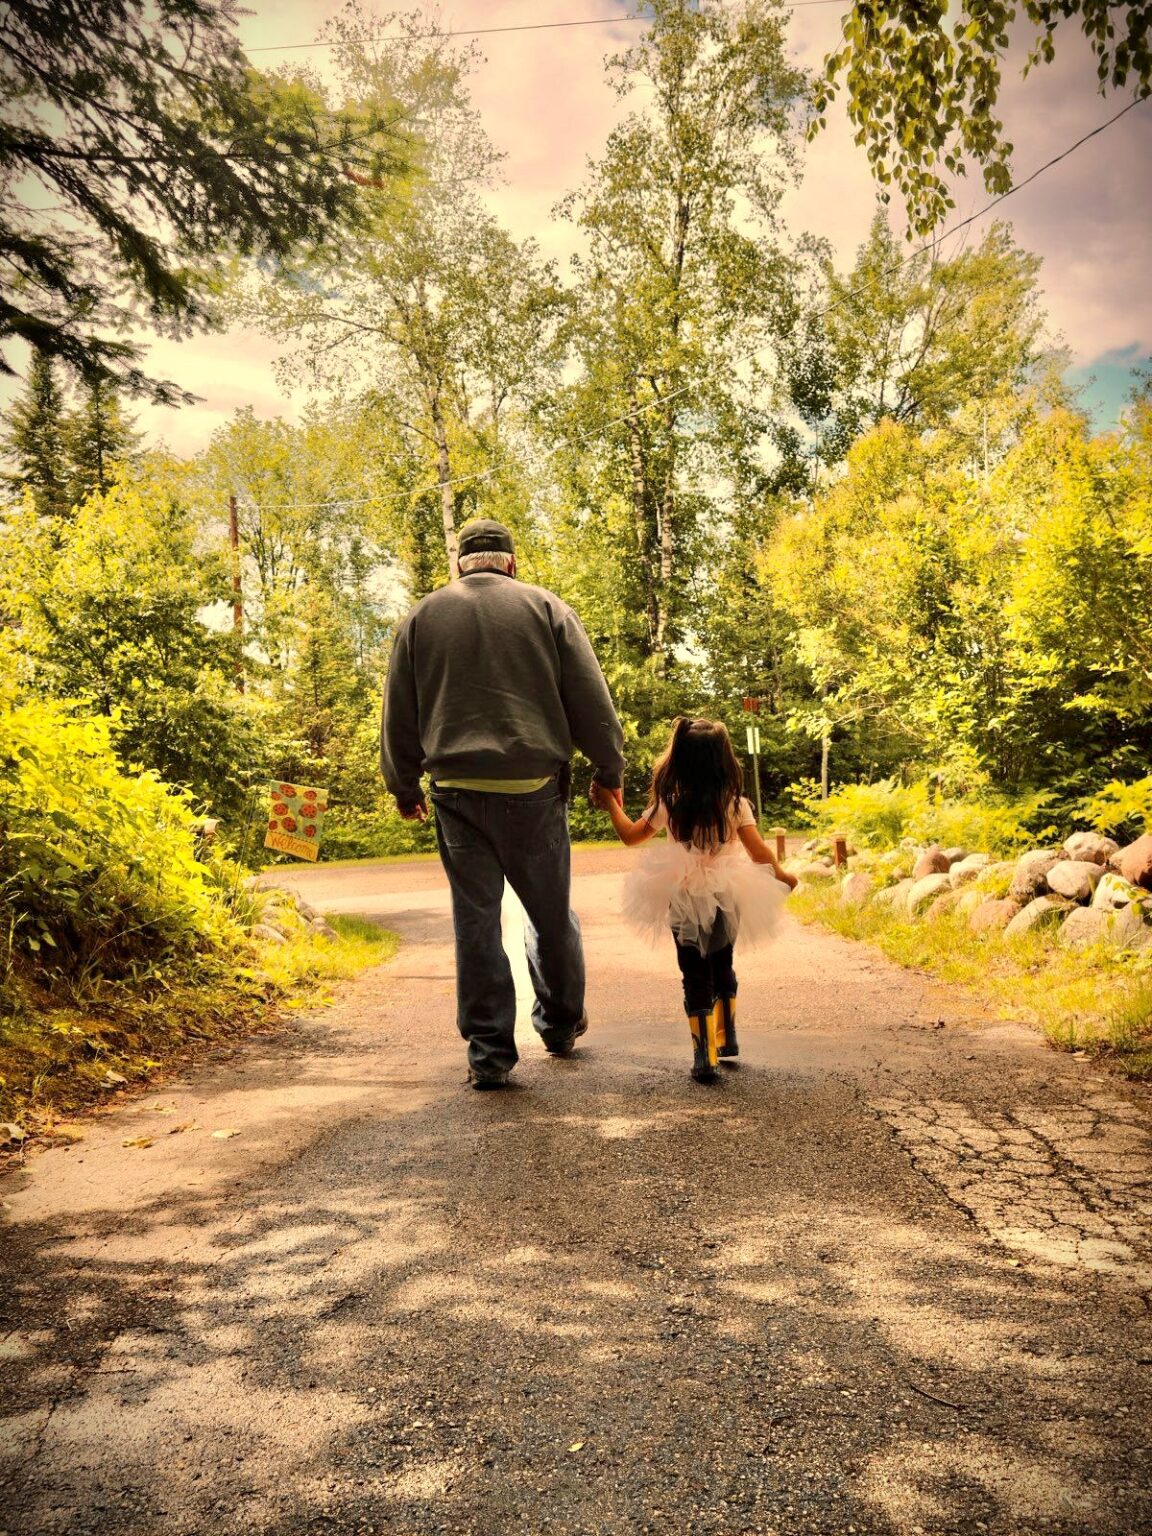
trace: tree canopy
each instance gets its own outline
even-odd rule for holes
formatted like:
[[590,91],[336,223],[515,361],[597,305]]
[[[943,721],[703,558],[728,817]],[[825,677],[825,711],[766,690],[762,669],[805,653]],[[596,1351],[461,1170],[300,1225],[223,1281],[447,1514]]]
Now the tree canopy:
[[404,164],[404,142],[394,102],[371,112],[329,109],[320,92],[298,80],[252,70],[234,34],[239,8],[230,0],[10,0],[0,10],[0,251],[4,275],[0,289],[0,371],[13,372],[4,343],[18,338],[90,380],[105,378],[165,402],[187,398],[175,383],[149,378],[140,363],[141,347],[124,333],[140,322],[173,337],[214,323],[219,285],[228,262],[237,255],[272,260],[319,240],[335,226],[358,216],[362,180],[388,183]]
[[881,185],[895,184],[905,200],[910,227],[924,234],[936,227],[954,205],[947,178],[965,175],[968,160],[980,166],[987,191],[1000,195],[1011,187],[1011,146],[998,112],[1004,58],[1014,25],[1034,29],[1024,73],[1055,58],[1057,29],[1071,30],[1077,21],[1095,57],[1101,92],[1131,88],[1139,99],[1152,92],[1152,10],[1147,4],[1115,4],[1103,0],[962,0],[954,21],[947,0],[857,0],[843,19],[843,45],[829,56],[816,92],[817,127],[827,120],[828,106],[844,91],[848,115]]

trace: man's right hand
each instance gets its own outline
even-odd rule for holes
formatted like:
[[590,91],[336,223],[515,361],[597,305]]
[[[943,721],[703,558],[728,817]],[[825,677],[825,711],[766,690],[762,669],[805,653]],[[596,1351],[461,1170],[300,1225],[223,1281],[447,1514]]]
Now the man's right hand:
[[406,808],[397,801],[397,808],[402,819],[409,821],[426,822],[428,814],[426,803],[422,799]]

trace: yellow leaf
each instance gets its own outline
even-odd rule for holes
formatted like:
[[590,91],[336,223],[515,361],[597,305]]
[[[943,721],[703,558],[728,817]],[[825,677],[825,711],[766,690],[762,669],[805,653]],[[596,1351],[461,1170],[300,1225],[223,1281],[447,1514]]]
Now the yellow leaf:
[[568,1447],[568,1451],[571,1453],[579,1452],[583,1447],[585,1442],[581,1441],[577,1441]]
[[221,1129],[211,1132],[212,1136],[217,1139],[229,1139],[241,1134],[237,1129]]
[[134,1137],[123,1142],[124,1148],[146,1148],[153,1145],[154,1138],[145,1136]]

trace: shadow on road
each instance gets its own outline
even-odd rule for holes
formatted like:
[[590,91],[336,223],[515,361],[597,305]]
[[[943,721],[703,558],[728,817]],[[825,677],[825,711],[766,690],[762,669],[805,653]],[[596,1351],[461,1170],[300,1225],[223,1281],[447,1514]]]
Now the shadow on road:
[[16,1533],[301,1532],[781,1532],[1134,1532],[1152,1520],[1146,1473],[1147,1388],[1119,1314],[1139,1327],[1143,1302],[1108,1279],[1022,1264],[979,1236],[914,1170],[880,1119],[861,1112],[852,1086],[746,1070],[706,1099],[678,1072],[641,1065],[607,1072],[590,1052],[582,1063],[541,1063],[549,1094],[440,1097],[412,1114],[373,1113],[370,1102],[233,1187],[165,1196],[126,1213],[114,1208],[10,1231],[3,1261],[4,1528]]

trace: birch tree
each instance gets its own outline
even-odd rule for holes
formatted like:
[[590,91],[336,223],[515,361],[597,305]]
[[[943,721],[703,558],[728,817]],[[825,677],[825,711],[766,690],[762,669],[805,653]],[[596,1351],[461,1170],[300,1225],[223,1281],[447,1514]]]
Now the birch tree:
[[[532,241],[516,243],[486,209],[479,192],[499,163],[467,95],[466,80],[473,56],[429,37],[420,16],[370,18],[354,7],[329,28],[341,91],[364,111],[379,111],[398,101],[412,137],[412,156],[417,169],[405,192],[364,187],[371,214],[363,231],[329,246],[303,266],[284,265],[248,299],[250,309],[271,334],[287,344],[283,374],[349,393],[367,392],[403,435],[411,527],[425,528],[418,504],[427,487],[435,488],[447,574],[456,576],[456,530],[460,509],[484,504],[484,486],[498,478],[493,465],[510,455],[504,424],[511,404],[552,365],[549,338],[559,294]],[[417,570],[427,566],[423,551],[413,559]]]

